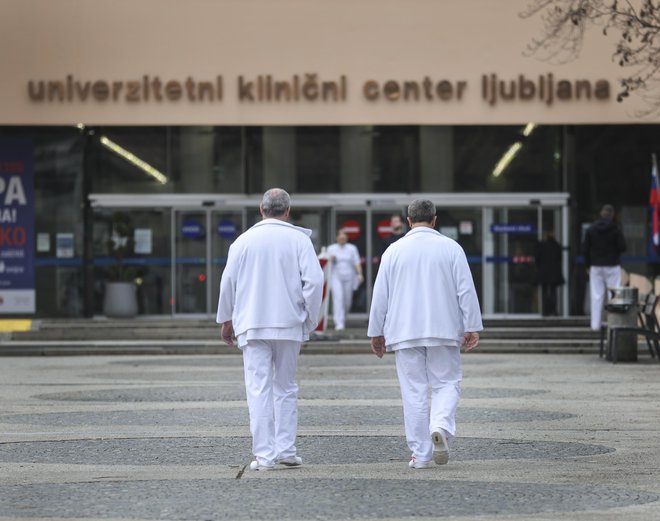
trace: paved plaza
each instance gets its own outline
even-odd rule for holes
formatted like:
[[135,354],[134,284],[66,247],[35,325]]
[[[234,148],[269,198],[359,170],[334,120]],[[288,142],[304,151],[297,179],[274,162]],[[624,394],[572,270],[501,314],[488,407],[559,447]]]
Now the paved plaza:
[[465,377],[458,417],[459,435],[453,444],[448,466],[410,471],[393,356],[379,360],[371,354],[302,354],[300,361],[300,423],[298,449],[305,466],[258,473],[247,469],[251,455],[240,355],[151,356],[0,357],[0,520],[88,519],[101,520],[215,520],[281,519],[288,520],[396,519],[639,520],[660,520],[660,364],[642,355],[638,363],[613,365],[592,354],[520,354],[472,353],[463,356]]

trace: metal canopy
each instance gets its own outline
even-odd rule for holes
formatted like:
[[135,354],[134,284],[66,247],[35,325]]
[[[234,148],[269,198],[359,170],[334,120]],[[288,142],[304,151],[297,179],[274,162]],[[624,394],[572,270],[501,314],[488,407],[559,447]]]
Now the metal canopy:
[[[370,193],[292,194],[292,207],[352,207],[407,206],[413,199],[431,199],[439,208],[456,207],[496,207],[563,206],[568,204],[569,194],[564,192],[496,193],[478,192],[474,193],[403,193],[381,194]],[[92,206],[102,208],[138,207],[217,208],[258,208],[262,195],[228,194],[90,194],[89,198]]]

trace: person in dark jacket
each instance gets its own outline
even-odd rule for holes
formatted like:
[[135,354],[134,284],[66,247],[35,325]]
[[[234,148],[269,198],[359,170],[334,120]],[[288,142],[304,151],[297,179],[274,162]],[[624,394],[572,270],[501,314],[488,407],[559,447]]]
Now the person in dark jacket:
[[545,316],[558,315],[557,302],[557,288],[565,282],[562,271],[562,250],[561,246],[556,239],[553,231],[547,230],[544,234],[543,240],[537,243],[535,260],[537,269],[537,283],[541,286],[542,298],[542,314]]
[[401,238],[405,235],[404,222],[403,217],[399,214],[392,214],[390,221],[390,225],[392,230],[391,235],[383,239],[382,244],[382,250],[381,255],[392,244]]
[[590,280],[591,306],[591,330],[599,330],[601,325],[602,310],[605,299],[607,288],[619,287],[621,283],[621,255],[626,249],[626,244],[622,231],[614,222],[614,208],[610,205],[604,205],[601,210],[600,216],[588,229],[585,235],[583,246],[583,253]]

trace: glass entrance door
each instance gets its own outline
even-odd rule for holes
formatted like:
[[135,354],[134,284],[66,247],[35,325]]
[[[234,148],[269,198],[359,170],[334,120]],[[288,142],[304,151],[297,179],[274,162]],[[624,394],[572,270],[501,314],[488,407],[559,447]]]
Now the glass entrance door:
[[[103,246],[108,242],[113,211],[130,212],[135,230],[135,251],[125,262],[136,267],[140,296],[140,314],[214,315],[217,304],[220,280],[230,245],[238,235],[261,219],[257,197],[227,196],[213,200],[206,195],[174,195],[166,199],[137,195],[95,195],[94,252],[95,278],[101,285],[105,277],[104,268],[112,262]],[[438,231],[458,241],[467,255],[484,316],[496,318],[506,316],[539,316],[541,312],[540,294],[535,278],[535,248],[544,231],[552,230],[563,249],[562,268],[566,283],[558,290],[559,315],[567,315],[570,276],[568,247],[569,223],[568,193],[503,194],[453,194],[422,194],[434,202],[438,210]],[[335,241],[336,230],[343,227],[348,230],[360,253],[365,281],[355,294],[349,318],[365,318],[369,310],[373,285],[384,249],[384,240],[390,232],[390,220],[393,214],[404,214],[413,194],[330,194],[322,196],[299,196],[300,206],[294,202],[289,222],[312,230],[312,241],[317,254]],[[98,290],[97,313],[101,312],[102,288]]]
[[175,284],[172,297],[174,314],[208,314],[210,307],[210,294],[208,290],[208,274],[210,270],[210,250],[208,236],[210,225],[210,213],[206,210],[173,210],[173,260],[172,267]]
[[540,315],[539,293],[535,278],[535,252],[542,228],[542,213],[539,208],[484,208],[484,261],[484,313],[499,315]]
[[175,314],[197,314],[212,315],[215,311],[219,294],[219,285],[226,262],[230,245],[245,227],[245,211],[241,209],[227,210],[196,209],[192,210],[178,209],[173,212],[173,278],[174,282],[173,309]]
[[353,293],[352,302],[348,316],[357,314],[364,315],[368,314],[372,284],[372,277],[376,277],[366,259],[372,259],[371,232],[371,214],[363,209],[355,210],[342,208],[335,211],[333,233],[328,244],[336,243],[336,233],[341,229],[347,234],[349,242],[357,247],[359,254],[364,280]]
[[211,296],[210,299],[210,307],[206,312],[212,315],[216,313],[219,294],[219,287],[222,274],[226,265],[229,248],[233,242],[242,232],[246,228],[245,224],[246,214],[245,210],[241,209],[236,210],[210,211],[210,218],[211,228],[209,234],[210,246],[212,262],[211,263],[211,268],[208,274],[208,285]]
[[448,208],[437,208],[437,231],[457,241],[465,252],[479,299],[483,310],[483,266],[482,262],[483,250],[483,232],[482,213],[481,208]]

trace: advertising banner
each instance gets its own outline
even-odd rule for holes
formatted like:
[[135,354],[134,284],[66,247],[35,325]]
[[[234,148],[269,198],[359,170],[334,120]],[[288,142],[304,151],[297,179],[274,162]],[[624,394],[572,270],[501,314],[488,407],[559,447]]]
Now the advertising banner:
[[1,141],[0,142],[0,314],[35,313],[34,248],[34,190],[33,149],[31,141],[21,140]]

